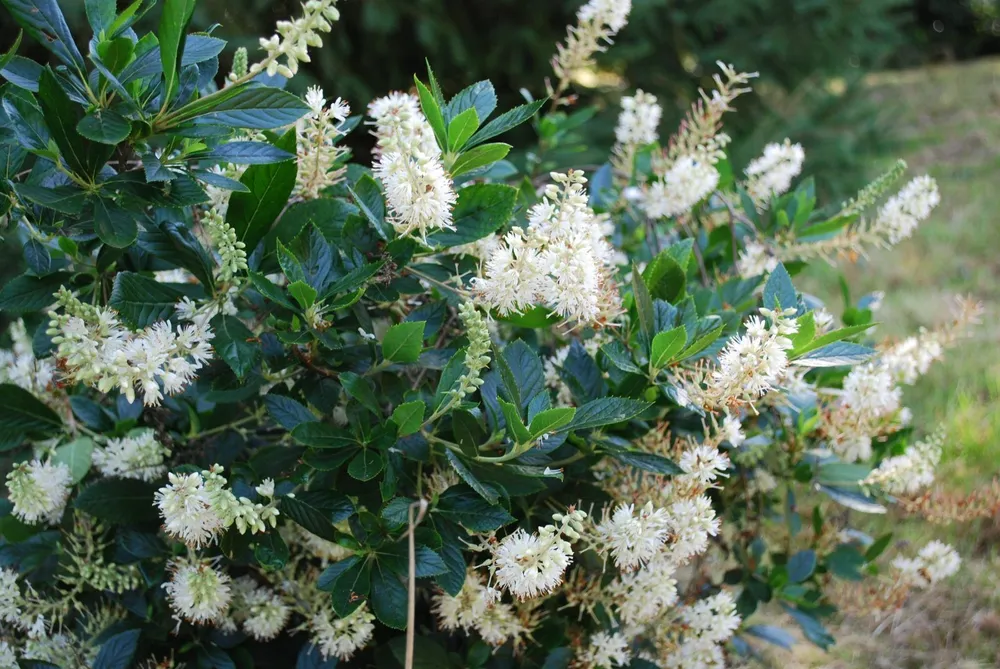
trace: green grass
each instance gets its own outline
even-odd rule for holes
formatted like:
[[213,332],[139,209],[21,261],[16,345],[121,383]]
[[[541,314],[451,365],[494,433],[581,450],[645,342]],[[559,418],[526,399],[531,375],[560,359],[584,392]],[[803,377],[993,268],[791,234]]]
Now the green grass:
[[[915,426],[925,434],[944,424],[947,436],[938,482],[947,489],[965,492],[994,479],[1000,468],[1000,224],[1000,59],[871,76],[871,95],[894,121],[902,140],[900,155],[884,157],[886,165],[899,156],[909,163],[909,177],[927,173],[937,179],[943,202],[912,238],[851,265],[810,267],[796,284],[826,300],[834,312],[841,307],[837,279],[842,271],[855,297],[876,290],[885,290],[884,306],[877,316],[882,336],[901,337],[949,318],[949,302],[955,294],[972,295],[986,306],[982,325],[903,395],[905,404],[913,410]],[[1000,519],[946,527],[890,513],[886,516],[853,517],[859,528],[876,536],[892,530],[895,549],[914,549],[935,538],[954,544],[964,557],[963,570],[949,582],[914,597],[890,620],[846,619],[833,631],[840,642],[827,654],[803,645],[792,654],[775,655],[773,666],[820,669],[998,667],[1000,658]]]

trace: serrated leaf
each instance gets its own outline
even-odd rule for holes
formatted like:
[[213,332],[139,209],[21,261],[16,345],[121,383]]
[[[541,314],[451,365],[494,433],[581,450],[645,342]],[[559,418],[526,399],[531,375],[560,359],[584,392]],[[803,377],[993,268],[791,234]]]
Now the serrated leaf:
[[375,179],[366,174],[357,181],[353,187],[348,186],[348,190],[359,209],[364,216],[372,225],[376,232],[383,240],[388,241],[390,237],[385,219],[385,202],[381,191]]
[[792,361],[792,364],[807,367],[831,367],[855,365],[866,361],[877,353],[874,349],[854,343],[839,341],[811,351]]
[[660,253],[645,269],[642,274],[642,280],[648,288],[651,298],[662,299],[670,303],[675,303],[684,294],[686,283],[686,274],[684,268],[670,254],[670,250],[668,249]]
[[122,320],[135,329],[145,328],[159,321],[169,319],[175,311],[175,305],[184,296],[180,292],[153,279],[131,272],[121,272],[116,275],[108,305],[117,311]]
[[187,26],[191,19],[196,4],[196,0],[165,0],[160,19],[158,33],[162,70],[164,78],[162,97],[162,107],[167,108],[177,88],[180,75],[180,61],[184,48]]
[[809,340],[801,346],[796,345],[789,357],[794,358],[836,342],[842,341],[844,339],[861,334],[877,324],[875,323],[866,323],[858,325],[853,325],[838,329]]
[[[443,109],[444,116],[449,122],[468,109],[474,109],[480,123],[488,118],[496,108],[497,98],[493,85],[489,80],[483,80],[475,83],[467,87],[454,96]],[[451,134],[449,129],[449,139],[451,139]]]
[[632,272],[632,287],[640,328],[647,341],[651,341],[656,333],[655,322],[655,314],[651,297],[647,287],[637,266],[633,263]]
[[[239,240],[245,242],[247,255],[251,254],[267,233],[284,208],[295,186],[297,170],[296,160],[264,165],[251,165],[239,180],[250,190],[246,193],[232,193],[225,221],[236,230]],[[275,142],[275,146],[284,151],[294,151],[296,146],[296,135],[294,129],[285,133]]]
[[89,141],[78,133],[77,125],[84,116],[83,108],[69,98],[50,68],[44,68],[39,81],[38,100],[50,134],[67,166],[74,172],[88,179],[94,179],[104,167],[114,150],[114,146]]
[[3,3],[17,22],[37,43],[53,52],[63,63],[72,67],[79,71],[85,71],[85,64],[59,6],[57,0],[3,0]]
[[530,434],[532,439],[537,439],[546,434],[555,432],[570,423],[573,419],[576,413],[576,409],[571,407],[559,407],[540,412],[532,418],[529,427]]
[[463,486],[452,486],[441,495],[435,512],[473,532],[489,532],[515,521],[515,518],[502,507],[491,504],[470,488]]
[[637,451],[616,450],[608,452],[611,456],[623,463],[643,470],[662,475],[674,475],[681,474],[684,472],[678,465],[668,458],[652,453]]
[[379,566],[372,570],[370,600],[373,612],[380,622],[389,627],[400,630],[405,629],[407,620],[407,592],[406,588],[395,574]]
[[320,575],[320,589],[331,591],[331,599],[335,612],[340,616],[348,616],[365,602],[365,598],[369,595],[371,586],[371,561],[353,556],[331,566]]
[[381,415],[381,410],[378,400],[366,379],[352,372],[344,372],[340,374],[339,380],[345,391],[349,395],[370,411],[377,416]]
[[786,567],[790,582],[795,583],[801,583],[811,576],[815,569],[817,564],[817,557],[815,551],[810,549],[806,549],[793,554],[788,560]]
[[579,407],[570,424],[564,430],[580,430],[616,424],[633,418],[647,409],[652,404],[645,402],[626,398],[612,397],[606,397],[591,401]]
[[290,434],[296,441],[312,448],[327,449],[339,449],[359,445],[356,439],[345,429],[318,422],[306,422],[296,426]]
[[509,432],[514,439],[519,444],[526,444],[532,441],[532,436],[528,429],[524,424],[520,416],[517,406],[502,399],[498,398]]
[[143,481],[132,479],[103,479],[85,487],[78,495],[74,503],[75,508],[102,521],[113,524],[126,524],[157,521],[159,515],[152,501],[158,486]]
[[726,324],[722,323],[716,327],[698,338],[676,356],[677,360],[685,360],[694,357],[706,349],[721,336],[721,334]]
[[466,146],[470,147],[478,145],[492,138],[500,135],[532,118],[545,103],[547,99],[541,99],[514,108],[502,114],[482,127],[470,140]]
[[281,499],[280,512],[313,534],[329,541],[336,541],[340,536],[334,525],[347,519],[355,512],[354,504],[344,495],[330,490],[301,491],[293,497],[289,496]]
[[137,649],[141,633],[141,629],[132,629],[113,635],[102,644],[93,664],[93,669],[126,669],[131,665]]
[[385,358],[394,362],[405,363],[415,362],[419,358],[423,345],[423,335],[426,325],[424,321],[405,322],[394,325],[387,330],[382,343],[382,351]]
[[0,407],[4,407],[0,414],[0,434],[7,436],[22,435],[28,433],[33,433],[41,435],[54,434],[62,429],[62,419],[50,408],[25,389],[12,384],[0,384]]
[[443,114],[439,105],[435,97],[427,87],[414,75],[414,82],[417,88],[420,103],[422,111],[433,131],[439,147],[443,150],[447,150],[448,144],[448,138]]
[[274,394],[273,392],[264,397],[264,403],[270,416],[281,426],[290,431],[304,423],[317,422],[316,418],[308,408],[299,402],[287,396]]
[[621,342],[613,341],[602,346],[600,350],[604,355],[614,366],[623,371],[635,374],[643,374],[642,370],[633,362],[631,354]]
[[71,277],[69,273],[59,272],[41,277],[36,277],[25,275],[19,276],[7,282],[0,291],[0,311],[16,314],[40,310],[51,305],[55,302],[54,295],[62,285],[67,285]]
[[453,212],[454,230],[440,230],[428,236],[428,242],[432,247],[445,248],[466,244],[486,237],[502,228],[512,217],[517,195],[517,189],[503,184],[474,184],[459,190],[457,202]]
[[771,273],[765,285],[763,296],[763,306],[770,309],[786,309],[795,307],[798,299],[797,294],[790,277],[783,264],[779,263]]
[[225,89],[219,97],[206,97],[195,101],[177,110],[169,118],[174,126],[200,117],[215,124],[241,128],[266,130],[281,128],[294,123],[309,110],[308,106],[298,97],[279,89],[263,86],[250,86],[244,84]]
[[260,361],[262,357],[261,349],[254,334],[236,317],[223,314],[219,314],[212,319],[211,324],[214,335],[212,346],[221,359],[225,362],[240,379],[244,378]]
[[417,432],[422,424],[426,407],[424,402],[420,400],[415,400],[401,404],[394,409],[391,419],[398,427],[397,434],[401,437]]
[[463,481],[479,494],[486,501],[493,506],[499,502],[499,496],[496,490],[490,485],[483,484],[460,458],[459,456],[450,449],[446,449],[446,456],[452,467]]
[[385,467],[385,460],[382,454],[374,449],[366,448],[356,455],[351,461],[348,467],[348,474],[352,477],[360,481],[367,481],[372,479],[380,473]]
[[[301,280],[297,280],[288,285],[287,290],[290,295],[294,298],[302,310],[307,310],[315,303],[317,295],[316,289]],[[282,248],[279,241],[279,253]]]
[[281,148],[265,142],[249,141],[234,141],[219,146],[210,150],[190,156],[190,159],[210,162],[244,164],[248,165],[263,164],[270,164],[294,159],[295,155]]
[[69,215],[80,215],[86,201],[86,193],[74,186],[61,186],[48,188],[26,184],[14,184],[13,188],[18,197],[29,202]]
[[[190,34],[185,37],[184,51],[181,55],[181,69],[214,58],[224,49],[226,41],[205,35]],[[141,54],[120,72],[118,79],[124,85],[136,80],[154,77],[162,73],[161,52],[159,44]],[[137,0],[134,6],[145,0]]]
[[650,363],[656,370],[665,366],[679,354],[684,347],[687,340],[687,332],[683,325],[665,332],[660,332],[655,335],[652,341],[650,357]]
[[103,144],[116,145],[125,140],[131,132],[131,123],[119,113],[108,109],[97,109],[84,116],[77,124],[76,129],[79,134],[86,138]]
[[506,157],[512,146],[504,143],[491,143],[468,149],[461,154],[452,165],[449,171],[453,178],[465,173],[490,165]]

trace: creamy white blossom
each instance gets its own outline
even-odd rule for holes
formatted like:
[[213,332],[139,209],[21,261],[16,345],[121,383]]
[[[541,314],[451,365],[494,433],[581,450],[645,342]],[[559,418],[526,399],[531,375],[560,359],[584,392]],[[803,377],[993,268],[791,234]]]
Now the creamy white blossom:
[[197,624],[213,623],[221,619],[229,607],[232,594],[229,575],[217,569],[209,561],[176,561],[170,564],[171,578],[161,586],[167,591],[167,598],[176,620],[185,620]]
[[868,486],[876,486],[885,492],[893,495],[914,494],[933,483],[936,469],[942,456],[942,444],[944,437],[942,433],[938,433],[928,438],[908,446],[901,455],[886,458],[862,483]]
[[494,552],[493,561],[497,583],[520,599],[532,598],[549,592],[561,583],[566,569],[572,561],[572,552],[570,544],[557,535],[543,537],[538,534],[530,534],[521,528],[500,541]]
[[23,622],[21,608],[22,600],[18,580],[18,573],[12,569],[5,567],[0,567],[0,622],[10,625],[18,625]]
[[658,618],[678,601],[677,582],[673,577],[676,569],[676,564],[661,553],[642,568],[631,572],[623,573],[608,586],[608,595],[623,623],[630,625],[641,625],[649,623]]
[[553,68],[557,76],[564,81],[569,79],[574,72],[585,69],[593,64],[595,54],[606,50],[612,39],[627,23],[632,4],[631,0],[590,0],[577,11],[577,25],[568,27],[566,41],[557,46],[557,52],[553,60]]
[[787,138],[783,144],[771,143],[766,146],[761,156],[750,162],[744,171],[747,176],[746,190],[757,205],[765,204],[771,198],[782,194],[788,191],[794,178],[801,172],[805,157],[804,151],[800,144],[792,144]]
[[663,508],[655,508],[650,500],[636,513],[634,504],[621,504],[596,527],[596,532],[602,543],[604,548],[613,558],[617,567],[624,571],[631,571],[644,565],[658,554],[668,535],[668,514]]
[[93,463],[104,476],[109,477],[129,478],[147,481],[152,481],[163,475],[167,470],[163,460],[171,455],[171,451],[157,440],[155,432],[150,429],[140,429],[122,438],[108,440],[105,446],[96,448],[93,452]]
[[314,644],[318,647],[324,658],[334,657],[346,661],[371,641],[374,630],[374,616],[369,612],[367,603],[365,603],[345,618],[336,617],[332,610],[326,610],[313,616],[309,624]]
[[710,499],[702,494],[691,499],[681,499],[674,502],[667,510],[667,518],[672,540],[667,546],[670,559],[679,564],[707,549],[709,537],[718,535],[722,522],[717,518]]
[[895,244],[911,236],[921,221],[925,220],[941,200],[936,183],[930,176],[920,176],[911,181],[880,208],[873,230],[886,237],[890,244]]
[[714,445],[702,444],[684,451],[681,456],[678,463],[681,469],[689,476],[704,485],[710,483],[720,476],[728,476],[728,471],[731,465],[728,455],[720,451]]
[[653,219],[672,217],[685,213],[713,192],[718,185],[720,176],[714,165],[707,160],[693,156],[683,156],[677,159],[661,179],[653,182],[644,196],[643,205],[646,214]]
[[602,631],[591,635],[588,645],[580,657],[581,661],[585,667],[596,669],[610,669],[614,667],[624,667],[630,662],[631,658],[628,638],[620,632],[610,633]]
[[251,577],[243,576],[233,582],[233,616],[239,623],[245,633],[259,641],[266,641],[274,638],[283,630],[291,615],[291,610],[272,589],[257,584]]
[[18,319],[9,324],[8,332],[12,342],[11,349],[0,349],[0,383],[11,383],[20,387],[40,398],[44,399],[55,376],[55,366],[51,359],[36,359],[32,344],[32,339],[28,334],[23,319]]
[[29,524],[44,522],[53,525],[60,523],[70,492],[71,476],[69,468],[63,463],[56,464],[49,461],[42,463],[38,459],[18,464],[7,476],[8,497],[13,506],[13,514],[19,519]]
[[303,198],[312,199],[319,197],[322,190],[341,181],[346,171],[340,164],[347,154],[348,149],[337,144],[344,135],[342,127],[351,112],[348,104],[339,98],[328,106],[322,88],[315,86],[308,89],[305,99],[310,111],[296,122],[297,150],[297,169],[295,193]]
[[454,597],[445,592],[436,593],[432,599],[432,607],[440,626],[447,630],[475,631],[490,645],[499,646],[510,640],[517,639],[527,631],[511,605],[501,601],[499,591],[484,584],[480,575],[470,570],[460,592]]
[[737,265],[741,276],[745,278],[751,278],[768,274],[776,268],[780,261],[776,254],[766,245],[750,238],[746,243],[744,249],[740,251]]
[[300,62],[311,62],[308,52],[310,47],[319,48],[323,43],[320,34],[332,31],[331,23],[339,20],[339,12],[335,7],[337,0],[308,0],[303,3],[303,16],[290,21],[277,21],[275,34],[269,38],[260,38],[260,46],[268,54],[262,62],[252,64],[248,70],[251,75],[265,70],[271,77],[277,74],[290,79],[297,73]]
[[900,573],[900,578],[915,587],[922,588],[928,587],[957,573],[961,563],[961,559],[955,548],[934,539],[920,550],[915,558],[897,557],[892,564]]

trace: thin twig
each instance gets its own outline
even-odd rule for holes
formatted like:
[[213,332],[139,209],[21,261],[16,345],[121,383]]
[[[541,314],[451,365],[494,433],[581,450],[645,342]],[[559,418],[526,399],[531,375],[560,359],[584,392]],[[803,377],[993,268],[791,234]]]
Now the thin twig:
[[[408,573],[408,605],[405,662],[405,669],[413,669],[415,634],[415,602],[416,598],[415,553],[415,530],[425,516],[428,504],[424,498],[408,506],[408,522],[409,526],[407,531],[409,564]],[[419,508],[418,516],[414,518],[414,508]]]

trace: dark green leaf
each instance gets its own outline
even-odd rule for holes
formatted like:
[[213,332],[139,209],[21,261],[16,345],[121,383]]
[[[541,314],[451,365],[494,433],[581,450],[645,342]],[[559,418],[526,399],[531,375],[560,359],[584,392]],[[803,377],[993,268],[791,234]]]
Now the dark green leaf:
[[[248,193],[232,193],[225,221],[236,230],[240,240],[244,242],[248,255],[253,252],[284,208],[295,186],[297,167],[295,160],[263,165],[251,165],[239,180],[250,189]],[[294,129],[285,133],[275,142],[275,146],[283,151],[294,152],[296,147],[296,135]]]
[[94,219],[95,231],[102,242],[115,248],[127,248],[135,242],[138,236],[138,226],[133,214],[114,203],[98,197],[94,202]]
[[685,360],[693,357],[704,351],[715,341],[720,337],[725,326],[724,322],[715,328],[698,338],[676,356],[677,360]]
[[788,273],[783,264],[779,263],[771,273],[765,285],[763,297],[763,306],[770,309],[782,308],[780,309],[794,308],[797,303],[797,294]]
[[290,431],[303,423],[317,422],[316,418],[306,406],[287,396],[275,394],[273,392],[264,397],[264,402],[270,416],[281,426]]
[[243,378],[260,362],[262,355],[259,343],[257,343],[255,335],[236,317],[223,314],[219,314],[212,319],[211,324],[215,336],[212,342],[212,346],[221,359],[231,368],[238,378]]
[[511,145],[503,143],[491,143],[468,149],[459,156],[452,165],[449,171],[453,177],[490,165],[504,158],[510,151]]
[[576,413],[576,409],[569,407],[559,407],[540,412],[532,418],[529,428],[532,439],[537,439],[546,434],[555,432],[570,423],[573,419]]
[[503,184],[473,184],[458,191],[458,198],[453,214],[455,230],[441,230],[428,236],[428,243],[435,247],[444,248],[466,244],[483,238],[501,229],[511,219],[517,196],[517,189]]
[[125,524],[157,521],[158,514],[153,502],[154,493],[158,490],[156,485],[135,479],[103,479],[89,485],[80,492],[74,503],[75,508],[110,524]]
[[579,408],[570,424],[564,430],[580,430],[615,424],[629,420],[642,412],[649,407],[650,403],[631,399],[615,397],[606,397],[591,401]]
[[773,644],[789,650],[797,643],[795,637],[786,630],[770,625],[750,625],[745,630],[747,633],[762,639]]
[[491,505],[496,505],[499,500],[499,495],[493,486],[481,482],[461,459],[459,456],[450,449],[446,449],[446,456],[452,467],[463,481],[479,494],[485,501]]
[[651,297],[647,287],[637,266],[633,264],[632,271],[632,287],[641,331],[645,337],[645,341],[651,341],[656,333],[655,318],[655,314]]
[[116,145],[126,139],[131,131],[131,125],[129,121],[115,111],[104,109],[98,109],[81,118],[76,127],[77,132],[84,137],[95,142],[112,145]]
[[545,98],[527,104],[516,107],[502,114],[482,127],[470,140],[466,147],[476,146],[517,126],[533,117],[545,103]]
[[424,114],[434,133],[438,144],[443,150],[447,150],[448,144],[447,135],[444,118],[438,102],[433,95],[421,81],[415,75],[414,80],[417,89],[421,107]]
[[389,627],[400,630],[405,629],[407,621],[407,589],[395,574],[379,566],[372,570],[370,599],[373,612],[380,622]]
[[360,481],[367,481],[372,479],[380,473],[385,467],[385,459],[381,453],[371,448],[366,448],[356,455],[351,461],[348,467],[348,472],[350,476]]
[[518,444],[526,444],[532,441],[532,436],[520,417],[518,407],[502,399],[498,399],[506,422],[509,433]]
[[50,50],[65,64],[82,73],[85,69],[85,64],[58,4],[57,0],[3,0],[3,4],[8,8],[16,22],[42,46]]
[[871,544],[867,549],[865,553],[865,561],[870,563],[875,561],[885,550],[889,545],[894,534],[890,532],[880,537]]
[[175,125],[198,118],[203,118],[215,124],[250,129],[274,129],[287,126],[295,122],[309,110],[308,106],[298,97],[279,89],[264,86],[252,87],[244,85],[239,85],[223,90],[225,94],[216,98],[206,97],[191,103],[177,110],[171,118],[171,122]]
[[683,325],[668,331],[657,333],[653,339],[651,348],[650,361],[653,367],[658,369],[663,367],[676,357],[679,352],[683,349],[687,339],[687,332]]
[[86,201],[86,193],[75,186],[61,186],[49,188],[27,184],[14,184],[14,192],[23,200],[69,215],[76,215],[80,214]]
[[391,419],[398,427],[397,434],[401,437],[417,432],[422,424],[426,408],[424,402],[420,400],[415,400],[401,404],[394,409]]
[[411,363],[417,360],[423,347],[423,337],[426,324],[423,320],[415,322],[406,322],[395,324],[388,329],[383,339],[382,350],[384,357],[388,360],[401,363]]
[[209,162],[230,163],[251,165],[258,164],[268,164],[295,159],[294,154],[266,142],[246,141],[236,141],[227,143],[202,153],[192,155],[191,159]]
[[479,120],[475,108],[469,108],[459,114],[452,119],[448,126],[448,132],[449,150],[454,151],[459,150],[478,128],[479,124]]
[[346,430],[322,423],[316,422],[306,422],[295,427],[291,433],[293,438],[300,443],[313,448],[328,449],[338,449],[359,445],[356,439]]
[[600,350],[604,355],[614,366],[623,371],[635,374],[643,374],[642,370],[633,362],[631,354],[621,342],[613,341],[602,346]]
[[355,557],[350,557],[328,568],[320,577],[320,582],[326,581],[328,584],[319,585],[320,588],[331,592],[333,608],[338,615],[347,616],[361,606],[370,592],[371,584],[371,561]]
[[141,633],[141,629],[132,629],[113,635],[102,644],[93,664],[93,669],[128,669],[136,652]]
[[276,571],[284,568],[290,558],[290,551],[285,541],[277,531],[271,531],[256,539],[253,551],[254,557],[263,568],[269,571]]
[[[221,52],[227,43],[223,40],[205,35],[192,34],[185,38],[184,51],[181,57],[181,69],[213,58]],[[119,81],[124,85],[136,80],[153,77],[162,73],[161,50],[158,45],[139,56],[119,73]]]
[[329,541],[336,541],[339,537],[339,533],[333,525],[349,518],[355,511],[354,506],[347,497],[337,492],[324,490],[297,492],[294,497],[289,496],[281,499],[280,512],[285,515],[313,534]]
[[663,475],[673,475],[682,474],[683,470],[671,460],[665,457],[651,453],[636,451],[616,451],[608,452],[614,458],[628,465],[650,472]]
[[789,558],[786,567],[788,573],[789,581],[793,583],[800,583],[810,577],[816,568],[817,562],[816,552],[810,549],[806,549],[796,553]]
[[66,465],[71,474],[71,480],[74,485],[80,482],[86,475],[91,467],[94,444],[93,440],[88,437],[81,437],[56,448],[51,459],[53,463]]
[[57,414],[28,391],[13,384],[0,384],[0,407],[4,407],[0,414],[0,434],[13,435],[32,433],[43,435],[56,433],[62,429],[62,422]]
[[662,299],[670,303],[676,303],[678,299],[683,296],[686,284],[686,274],[684,269],[670,254],[670,248],[660,253],[646,268],[642,274],[643,281],[647,287],[652,298]]
[[85,0],[85,8],[88,22],[93,30],[95,35],[98,35],[113,23],[116,15],[117,9],[115,0]]
[[[474,83],[467,87],[454,96],[445,107],[443,111],[446,121],[450,122],[469,109],[474,109],[479,123],[485,121],[495,110],[497,103],[497,97],[492,83],[487,80]],[[453,142],[453,138],[449,125],[449,140]]]
[[164,76],[164,82],[162,92],[162,107],[167,109],[177,89],[179,81],[181,57],[184,50],[187,27],[194,11],[196,0],[164,0],[163,8],[160,19],[158,33],[162,71]]
[[116,275],[110,299],[108,305],[117,311],[124,322],[137,329],[145,328],[159,321],[169,319],[174,312],[176,303],[184,296],[179,291],[155,280],[132,272],[121,272]]
[[440,496],[436,512],[474,532],[490,532],[510,523],[516,519],[502,507],[491,504],[470,488],[463,486],[452,486]]
[[4,96],[2,104],[18,143],[31,150],[40,151],[46,150],[48,146],[50,135],[41,111],[25,96],[19,95],[15,91]]
[[38,98],[45,121],[63,159],[72,171],[85,178],[92,179],[101,171],[114,151],[114,146],[89,141],[78,133],[77,126],[83,117],[83,109],[68,97],[51,69],[45,67],[39,81]]
[[0,291],[0,310],[15,314],[41,310],[55,303],[54,293],[62,286],[68,284],[70,277],[69,273],[59,272],[41,277],[36,277],[25,275],[19,276],[7,282]]
[[366,174],[357,181],[353,188],[347,187],[350,194],[364,216],[372,225],[380,237],[387,242],[390,238],[385,221],[385,202],[381,191],[375,179]]

